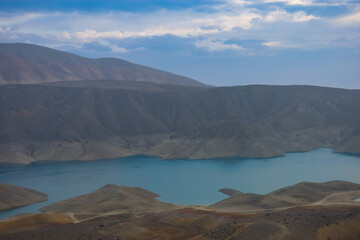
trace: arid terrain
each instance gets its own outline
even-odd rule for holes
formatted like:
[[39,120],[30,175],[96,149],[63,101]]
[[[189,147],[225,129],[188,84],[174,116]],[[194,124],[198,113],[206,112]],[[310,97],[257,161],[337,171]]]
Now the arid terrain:
[[[193,79],[113,58],[92,59],[32,44],[0,44],[0,163],[11,164],[28,164],[38,161],[98,160],[138,155],[156,156],[165,159],[208,159],[222,157],[235,157],[258,158],[281,156],[288,152],[298,152],[309,151],[315,148],[330,148],[337,152],[352,154],[360,154],[360,90],[301,85],[278,86],[258,85],[219,87],[206,85]],[[360,240],[360,202],[354,200],[360,198],[360,184],[341,181],[323,183],[303,182],[265,194],[244,193],[236,189],[224,188],[218,190],[229,197],[208,206],[184,206],[160,201],[157,194],[139,187],[130,187],[108,184],[93,192],[54,203],[38,210],[43,213],[33,214],[22,213],[0,222],[0,240],[56,239],[137,240],[145,239],[232,240],[336,240]],[[0,184],[0,210],[31,204],[46,200],[47,194],[7,184]]]
[[69,212],[77,215],[77,218],[83,215],[93,214],[92,215],[110,214],[114,212],[119,213],[154,211],[160,211],[172,209],[178,207],[172,204],[162,202],[156,199],[159,195],[138,187],[130,187],[118,186],[109,184],[91,193],[66,200],[45,207],[39,210],[45,212],[65,213]]
[[45,201],[47,200],[47,194],[39,192],[34,190],[13,185],[10,184],[0,183],[0,211],[5,210],[11,208],[23,206],[32,204],[36,202]]
[[134,64],[118,59],[91,59],[31,44],[0,44],[0,162],[26,164],[41,160],[90,160],[114,158],[142,154],[170,159],[184,158],[191,159],[203,159],[238,156],[251,158],[281,156],[288,152],[309,151],[315,148],[327,147],[343,153],[360,153],[360,91],[314,86],[280,86],[258,85],[223,87],[212,87],[188,78]]
[[132,63],[116,58],[109,58],[91,59],[37,45],[21,43],[0,43],[0,84],[27,84],[42,83],[62,81],[91,80],[113,79],[116,80],[141,81],[192,86],[204,86],[204,84],[189,78],[163,71]]
[[265,157],[280,156],[287,152],[311,150],[315,148],[328,147],[340,152],[359,153],[359,147],[360,91],[307,86],[254,86],[210,88],[206,87],[191,87],[140,82],[108,81],[94,81],[62,82],[31,85],[0,85],[0,161],[4,162],[25,164],[40,160],[89,160],[115,158],[140,154],[159,156],[165,159],[187,158],[192,159],[202,159],[237,156],[248,157]]
[[[92,193],[56,203],[42,209],[45,213],[14,217],[7,221],[0,223],[0,239],[7,239],[134,239],[209,239],[233,240],[240,239],[312,240],[327,240],[331,239],[348,240],[357,240],[360,236],[360,203],[351,200],[355,197],[360,197],[360,185],[347,182],[336,181],[321,184],[313,183],[302,183],[275,191],[266,195],[263,199],[269,199],[275,196],[289,202],[292,198],[292,206],[279,206],[277,201],[259,210],[259,202],[255,200],[245,203],[234,202],[232,198],[243,195],[238,192],[222,202],[207,207],[195,206],[177,206],[161,202],[154,199],[157,195],[140,188],[119,187],[114,185],[108,185]],[[226,201],[228,206],[232,204],[233,211],[229,212],[229,208],[220,209]],[[256,205],[258,211],[253,211]]]
[[297,206],[334,205],[344,204],[347,205],[358,205],[357,203],[351,200],[360,196],[360,188],[359,184],[340,181],[331,181],[333,182],[319,183],[303,182],[295,185],[280,189],[264,195],[250,193],[232,192],[229,198],[209,206],[213,209],[232,212],[253,212],[269,210],[289,208]]

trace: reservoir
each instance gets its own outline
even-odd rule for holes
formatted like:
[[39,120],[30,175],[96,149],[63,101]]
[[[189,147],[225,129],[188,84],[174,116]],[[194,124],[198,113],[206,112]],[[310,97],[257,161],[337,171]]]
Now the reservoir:
[[342,180],[360,183],[360,155],[352,155],[333,153],[331,149],[317,149],[309,152],[297,153],[288,153],[282,157],[255,159],[232,157],[234,158],[221,158],[206,160],[164,160],[152,157],[138,156],[116,159],[95,161],[39,162],[28,165],[0,165],[0,182],[12,184],[37,190],[48,194],[48,201],[0,212],[0,220],[19,213],[37,212],[37,209],[55,202],[91,192],[107,184],[111,184],[142,187],[160,195],[159,200],[178,204],[193,205],[210,205],[227,197],[217,191],[222,188],[233,188],[243,192],[248,192],[264,194],[280,188],[298,183],[303,181],[320,182],[335,180]]

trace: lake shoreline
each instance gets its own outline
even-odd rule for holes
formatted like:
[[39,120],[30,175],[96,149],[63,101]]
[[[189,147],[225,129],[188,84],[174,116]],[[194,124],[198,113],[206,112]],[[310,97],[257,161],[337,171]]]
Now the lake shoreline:
[[209,205],[227,198],[217,190],[224,188],[231,188],[246,193],[266,194],[279,188],[305,181],[312,182],[323,182],[335,180],[349,181],[360,184],[360,157],[335,153],[330,149],[317,149],[309,152],[299,153],[289,153],[282,157],[263,159],[229,158],[222,158],[202,160],[165,160],[144,156],[134,156],[125,158],[94,161],[52,162],[54,161],[38,162],[27,165],[2,165],[0,172],[0,182],[3,182],[37,190],[48,194],[48,201],[44,203],[39,203],[19,209],[14,209],[5,213],[0,213],[0,217],[2,218],[22,212],[35,212],[46,205],[93,191],[108,183],[133,187],[137,186],[147,189],[160,195],[159,200],[165,202],[184,205]]
[[119,160],[139,157],[153,159],[151,158],[156,158],[165,161],[171,161],[184,160],[191,161],[214,160],[219,160],[217,159],[226,160],[232,160],[236,159],[245,160],[255,160],[274,159],[284,157],[288,154],[297,153],[305,153],[313,151],[319,149],[331,149],[332,153],[338,154],[342,154],[351,156],[360,157],[360,153],[339,152],[334,149],[330,147],[318,147],[307,150],[301,151],[294,151],[284,152],[283,154],[266,156],[262,157],[233,156],[222,156],[211,158],[165,158],[160,155],[149,155],[142,153],[124,156],[108,158],[90,159],[85,160],[85,159],[61,160],[38,160],[30,162],[22,163],[0,162],[0,166],[20,166],[18,167],[29,165],[38,165],[56,163],[60,163],[83,162],[95,162],[100,161]]

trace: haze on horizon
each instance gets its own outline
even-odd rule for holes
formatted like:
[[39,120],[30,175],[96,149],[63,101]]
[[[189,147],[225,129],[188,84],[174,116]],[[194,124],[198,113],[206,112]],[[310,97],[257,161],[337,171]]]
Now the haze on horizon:
[[2,0],[0,6],[0,42],[27,42],[70,52],[88,57],[116,57],[137,63],[191,77],[204,83],[218,86],[227,85],[265,84],[278,85],[304,84],[355,89],[360,89],[360,2],[351,0],[213,0],[206,1],[174,0],[126,0],[118,1],[80,0],[76,1],[66,0]]

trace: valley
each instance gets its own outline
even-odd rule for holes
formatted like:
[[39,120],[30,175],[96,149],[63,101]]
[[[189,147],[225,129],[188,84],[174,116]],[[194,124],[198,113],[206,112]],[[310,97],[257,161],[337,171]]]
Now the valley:
[[[25,43],[0,43],[0,240],[58,239],[139,240],[143,239],[234,240],[250,239],[257,240],[356,240],[360,239],[360,90],[317,86],[313,85],[271,85],[255,84],[240,86],[211,86],[187,77],[110,57],[90,58],[37,45]],[[0,27],[1,34],[11,29]]]

